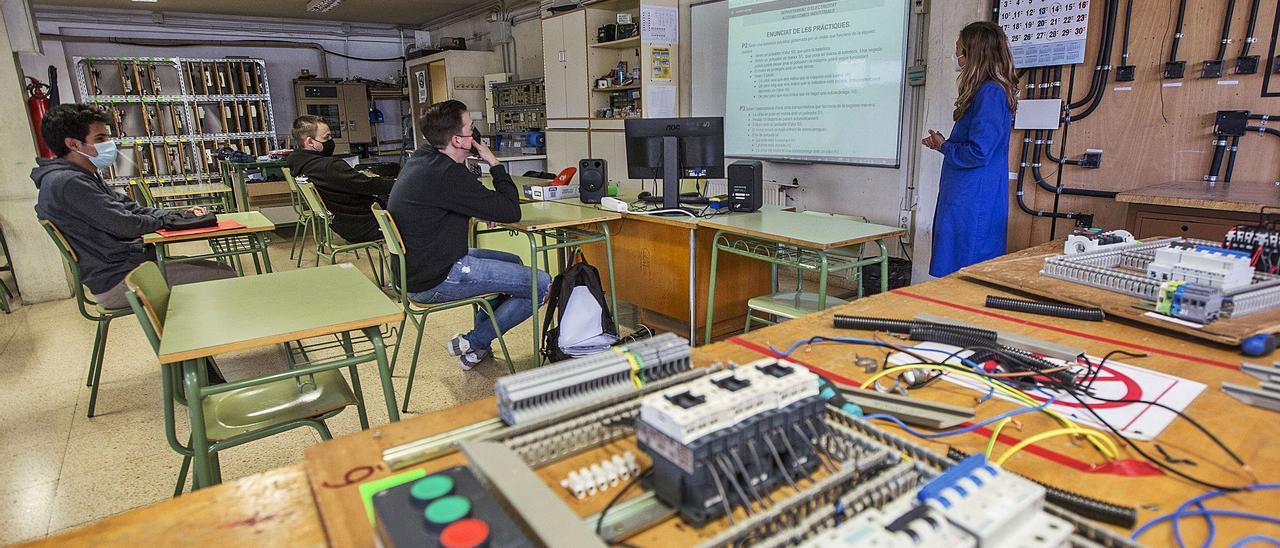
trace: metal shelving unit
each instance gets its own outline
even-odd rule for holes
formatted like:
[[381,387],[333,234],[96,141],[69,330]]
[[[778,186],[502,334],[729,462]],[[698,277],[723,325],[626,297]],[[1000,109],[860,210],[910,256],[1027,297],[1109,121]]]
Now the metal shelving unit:
[[220,205],[223,201],[219,193],[193,194],[166,191],[161,187],[186,185],[188,189],[209,188],[192,184],[225,179],[214,151],[226,146],[258,157],[277,147],[273,113],[264,60],[247,58],[111,57],[88,56],[72,58],[81,101],[99,105],[113,117],[110,129],[121,150],[122,161],[106,171],[107,184],[120,187],[140,183],[152,187],[157,198],[174,205],[206,204]]

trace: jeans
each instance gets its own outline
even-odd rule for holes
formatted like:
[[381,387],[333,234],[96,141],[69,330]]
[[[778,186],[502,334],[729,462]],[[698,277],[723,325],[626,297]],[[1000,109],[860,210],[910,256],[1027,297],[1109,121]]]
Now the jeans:
[[[412,300],[422,303],[435,303],[453,301],[489,293],[501,293],[494,303],[494,311],[500,331],[504,333],[530,318],[536,309],[530,299],[530,268],[523,265],[519,256],[505,252],[482,249],[469,249],[468,254],[455,262],[445,280],[432,289],[410,294]],[[464,336],[473,351],[488,350],[496,336],[488,316],[482,308],[477,307],[473,330]],[[539,307],[545,300],[551,278],[546,272],[537,271],[537,278]]]

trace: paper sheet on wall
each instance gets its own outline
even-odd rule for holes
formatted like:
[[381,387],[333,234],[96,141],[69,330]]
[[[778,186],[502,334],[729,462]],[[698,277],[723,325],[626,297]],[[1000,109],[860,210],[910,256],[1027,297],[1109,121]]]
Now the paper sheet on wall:
[[[1205,388],[1204,384],[1160,372],[1109,360],[1103,366],[1095,381],[1090,387],[1091,393],[1108,400],[1139,399],[1156,402],[1182,412]],[[1084,396],[1085,400],[1099,416],[1125,435],[1138,440],[1151,440],[1160,434],[1176,417],[1175,413],[1149,404],[1108,402]],[[1053,390],[1023,392],[1038,402],[1044,402],[1055,396],[1054,402],[1048,408],[1068,416],[1075,421],[1102,427],[1099,421],[1071,395]],[[925,342],[912,347],[913,351],[934,359],[940,360],[961,349],[957,347],[937,343]],[[967,376],[945,375],[942,380],[966,387],[984,395],[990,390],[988,386]],[[1088,373],[1084,364],[1073,362],[1069,364],[1055,358],[1043,358],[1050,363],[1071,366],[1079,379]],[[917,358],[901,353],[895,353],[889,358],[890,363],[897,365],[920,362]],[[1095,367],[1101,363],[1101,357],[1086,356]],[[993,396],[1011,401],[1012,398],[997,390]],[[965,367],[955,358],[947,362]],[[967,357],[971,352],[959,352],[960,357]]]
[[418,104],[425,104],[427,100],[427,82],[426,71],[415,71],[415,79],[417,86]]
[[649,6],[641,5],[640,24],[641,39],[645,41],[675,44],[679,42],[678,19],[678,13],[677,8],[671,7]]
[[642,107],[646,118],[667,118],[676,116],[676,87],[672,86],[651,86],[645,99],[646,103]]

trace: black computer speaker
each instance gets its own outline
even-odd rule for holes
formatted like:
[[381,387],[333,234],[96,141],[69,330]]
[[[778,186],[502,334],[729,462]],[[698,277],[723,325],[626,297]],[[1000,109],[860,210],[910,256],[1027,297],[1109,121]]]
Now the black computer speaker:
[[607,161],[603,159],[581,159],[579,165],[580,200],[584,203],[600,203],[603,197],[607,195],[608,189],[608,180]]
[[758,210],[763,204],[762,161],[735,161],[727,167],[727,182],[729,201],[729,210],[736,212],[750,212]]

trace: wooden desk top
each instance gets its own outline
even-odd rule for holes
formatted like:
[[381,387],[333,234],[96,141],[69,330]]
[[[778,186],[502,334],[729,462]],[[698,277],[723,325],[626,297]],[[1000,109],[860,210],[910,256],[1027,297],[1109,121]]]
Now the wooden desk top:
[[1280,310],[1260,312],[1237,318],[1221,319],[1198,328],[1144,315],[1150,308],[1136,308],[1142,299],[1081,284],[1040,275],[1046,257],[1062,253],[1062,241],[1053,241],[962,269],[960,274],[980,281],[1068,303],[1102,308],[1109,317],[1117,317],[1149,325],[1153,329],[1174,332],[1221,344],[1237,346],[1245,339],[1257,333],[1270,333],[1280,331]]
[[30,546],[84,547],[181,545],[194,546],[326,546],[328,542],[309,488],[304,464],[300,462],[152,504],[148,506],[112,516],[62,535],[33,542]]
[[610,221],[622,218],[618,213],[590,208],[579,207],[574,205],[555,201],[535,201],[521,203],[522,219],[514,223],[503,223],[498,225],[525,232],[531,232],[549,229],[571,227]]
[[1219,182],[1213,187],[1202,181],[1178,181],[1159,184],[1119,193],[1116,197],[1116,201],[1129,203],[1252,213],[1259,213],[1262,207],[1280,207],[1280,190],[1271,184],[1238,182],[1232,183]]
[[[1252,468],[1260,482],[1280,482],[1280,424],[1270,412],[1242,405],[1216,389],[1221,380],[1253,385],[1258,381],[1236,370],[1239,354],[1120,321],[1086,322],[983,309],[986,294],[1007,294],[954,276],[872,297],[694,350],[694,365],[703,366],[720,359],[744,363],[768,353],[768,344],[783,347],[796,340],[817,335],[867,336],[871,333],[831,328],[831,315],[838,313],[910,319],[921,311],[946,316],[979,326],[1014,332],[1084,349],[1095,356],[1117,349],[1150,353],[1149,358],[1117,358],[1123,362],[1192,379],[1208,385],[1186,412],[1224,439]],[[343,476],[355,466],[374,466],[373,480],[388,475],[380,459],[383,448],[492,417],[497,413],[491,398],[361,432],[307,449],[306,467],[314,499],[297,476],[297,465],[245,478],[120,515],[51,540],[86,544],[115,539],[169,542],[209,539],[236,541],[242,531],[227,524],[247,522],[258,511],[256,545],[287,537],[291,544],[309,544],[327,531],[329,545],[372,546],[374,542],[352,487]],[[1110,501],[1139,507],[1139,523],[1175,509],[1178,503],[1207,489],[1167,476],[1130,477],[1073,469],[1102,461],[1097,452],[1062,437],[1038,443],[1044,452],[1024,451],[1008,461],[1008,469],[1062,488]],[[1195,460],[1195,465],[1179,465],[1187,474],[1232,486],[1250,482],[1226,456],[1185,421],[1176,420],[1155,440],[1174,456]],[[882,356],[882,350],[824,343],[799,350],[792,359],[855,383],[869,376],[854,364],[853,355]],[[976,405],[976,394],[943,381],[912,392],[912,396],[973,407],[981,419],[1012,409],[1014,405],[995,398]],[[675,523],[674,519],[626,540],[637,546],[684,546],[722,529],[723,523],[714,523],[699,531]],[[1218,498],[1208,505],[1212,508],[1236,509],[1273,515],[1280,513],[1280,498],[1261,493]],[[1020,429],[1011,423],[1002,435],[995,454],[1036,433],[1057,425],[1038,413],[1019,415]],[[1230,541],[1252,533],[1280,535],[1280,527],[1239,520],[1217,520],[1218,538]],[[949,445],[970,453],[983,450],[987,438],[981,431],[934,441],[910,438],[943,454]],[[537,470],[549,482],[558,481],[566,469],[600,457],[592,451]],[[609,497],[596,496],[577,502],[566,493],[561,494],[581,516],[599,511]],[[1140,539],[1151,546],[1172,544],[1170,529],[1162,525]],[[1203,520],[1189,519],[1182,522],[1183,534],[1192,541],[1204,538]],[[457,454],[424,463],[423,468],[436,470],[463,463]],[[351,528],[325,527],[321,522],[321,512],[333,513]],[[266,520],[272,508],[293,510],[286,520]],[[290,491],[268,500],[261,491],[276,480],[275,489]],[[1122,447],[1122,458],[1138,458],[1131,449]],[[1152,442],[1139,442],[1149,453],[1156,454]],[[634,446],[621,441],[611,452]]]
[[159,361],[166,364],[228,352],[386,324],[400,320],[404,311],[350,263],[175,286],[172,291],[159,353]]
[[904,230],[900,228],[854,221],[842,218],[810,215],[773,209],[764,209],[751,213],[722,215],[702,220],[700,226],[768,240],[824,250],[846,247],[903,234]]
[[238,222],[244,226],[240,228],[195,234],[189,234],[174,236],[162,236],[157,233],[150,233],[143,236],[143,242],[149,244],[164,244],[184,241],[203,240],[212,238],[271,231],[275,229],[275,225],[264,215],[259,211],[252,211],[217,214],[218,221],[229,220]]

